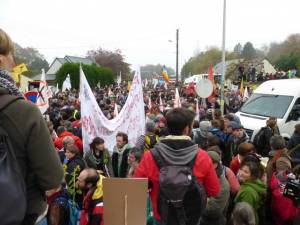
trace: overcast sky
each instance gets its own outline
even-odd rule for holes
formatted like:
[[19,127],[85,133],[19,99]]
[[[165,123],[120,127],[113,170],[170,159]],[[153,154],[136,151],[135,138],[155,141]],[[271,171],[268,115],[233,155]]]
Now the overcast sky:
[[[126,61],[134,66],[139,65],[160,63],[175,68],[175,51],[176,29],[180,28],[179,43],[179,63],[180,67],[194,54],[196,49],[203,51],[209,46],[216,46],[221,47],[222,37],[222,20],[223,0],[150,0],[87,0],[83,1],[75,0],[0,0],[0,27],[10,35],[12,39],[23,47],[35,47],[45,56],[50,64],[55,57],[62,57],[66,55],[85,56],[87,51],[100,47],[111,50],[121,49],[126,58]],[[290,33],[300,33],[300,0],[227,0],[227,23],[226,48],[231,50],[237,42],[243,43],[250,41],[258,48],[273,41],[283,41]]]

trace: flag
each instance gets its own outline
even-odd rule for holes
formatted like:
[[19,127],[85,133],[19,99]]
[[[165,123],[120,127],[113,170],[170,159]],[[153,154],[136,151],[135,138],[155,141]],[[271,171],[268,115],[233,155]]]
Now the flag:
[[165,82],[164,85],[165,90],[167,90],[168,89],[167,82]]
[[148,106],[149,111],[152,107],[151,98],[151,94],[149,95]]
[[165,82],[169,83],[170,81],[167,71],[167,69],[164,65],[163,67],[162,70],[162,75],[165,81]]
[[16,83],[19,83],[20,81],[20,75],[24,72],[28,71],[27,67],[26,66],[23,62],[22,64],[20,64],[14,67],[11,74],[12,74],[12,76]]
[[200,121],[200,115],[199,106],[199,102],[197,98],[196,99],[196,120]]
[[43,68],[40,82],[39,88],[36,105],[37,105],[43,115],[46,112],[49,107],[49,98],[53,97],[52,96],[52,92],[48,86],[46,80],[45,76],[45,72]]
[[115,102],[114,115],[116,117],[119,115],[118,110],[118,106]]
[[175,97],[174,104],[174,108],[178,108],[181,107],[181,103],[179,93],[178,88],[176,88]]
[[148,81],[146,77],[145,82],[145,87],[149,86],[148,85]]
[[71,90],[72,87],[71,86],[70,75],[68,74],[64,82],[63,83],[62,87],[62,91]]
[[242,97],[244,93],[244,86],[243,77],[240,84],[240,93]]
[[58,82],[56,86],[55,94],[58,94],[59,92]]
[[209,101],[213,98],[214,98],[217,92],[216,90],[216,86],[214,80],[214,73],[212,65],[209,67],[208,74],[208,78],[212,83],[213,87],[213,91],[210,97],[208,97],[208,101]]
[[159,101],[160,99],[159,105],[160,111],[163,112],[164,111],[164,107],[163,102],[160,94],[160,98]]
[[23,75],[18,76],[20,77],[20,85],[19,89],[20,89],[22,93],[24,93],[28,91],[28,86],[29,82],[32,82],[33,80]]
[[111,96],[113,96],[113,91],[112,93],[110,86],[108,89],[108,94],[109,98]]
[[129,80],[128,83],[127,90],[130,91],[131,89],[131,82]]
[[246,86],[243,94],[243,102],[245,102],[248,98],[249,100],[249,96],[248,89]]
[[212,64],[209,68],[208,73],[208,78],[214,85],[214,77],[213,72],[214,74]]
[[120,70],[120,74],[117,80],[118,87],[119,85],[120,87],[120,85],[122,81],[121,76],[121,72]]

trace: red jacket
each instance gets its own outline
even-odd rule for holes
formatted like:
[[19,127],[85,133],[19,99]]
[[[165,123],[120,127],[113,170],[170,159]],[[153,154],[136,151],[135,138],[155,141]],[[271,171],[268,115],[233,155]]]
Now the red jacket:
[[[198,179],[199,183],[203,183],[206,190],[207,195],[213,197],[218,195],[220,191],[220,184],[214,169],[211,159],[205,151],[200,150],[195,161],[195,164],[193,168],[193,173]],[[158,213],[157,202],[159,185],[158,180],[159,174],[159,170],[154,160],[150,151],[146,151],[140,163],[135,172],[135,177],[147,178],[153,184],[150,194],[153,206],[154,216],[156,220],[160,221],[160,217]]]
[[[284,196],[283,195],[283,191],[284,187],[276,176],[276,173],[273,173],[270,183],[270,187],[272,194],[272,201],[271,206],[272,210],[272,214],[274,225],[285,225],[288,221],[290,222],[294,220],[297,216],[299,214],[299,210],[294,204],[292,200]],[[286,178],[287,180],[287,176],[286,174]]]
[[238,155],[234,157],[230,163],[230,169],[233,171],[236,176],[240,168],[240,164],[239,160]]
[[72,137],[75,142],[76,145],[82,153],[83,149],[83,145],[81,139],[70,132],[66,131],[62,132],[64,133],[61,133],[59,137],[55,140],[54,144],[57,149],[62,149],[63,147],[63,139],[68,136]]

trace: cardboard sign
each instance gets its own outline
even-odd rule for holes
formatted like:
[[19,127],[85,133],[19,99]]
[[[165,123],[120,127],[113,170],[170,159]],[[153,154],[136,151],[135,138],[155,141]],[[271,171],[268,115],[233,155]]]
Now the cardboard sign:
[[105,225],[142,225],[146,224],[146,212],[147,196],[148,180],[143,178],[134,179],[116,178],[107,178],[103,180],[103,189],[104,217],[104,221]]

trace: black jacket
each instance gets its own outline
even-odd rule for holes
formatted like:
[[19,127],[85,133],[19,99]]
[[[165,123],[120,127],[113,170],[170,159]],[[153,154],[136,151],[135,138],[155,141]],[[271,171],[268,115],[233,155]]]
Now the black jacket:
[[126,178],[127,174],[128,166],[128,155],[131,148],[126,148],[128,149],[125,149],[122,156],[122,160],[120,168],[120,172],[119,174],[118,162],[118,158],[119,154],[116,152],[113,153],[112,158],[112,164],[115,177]]

